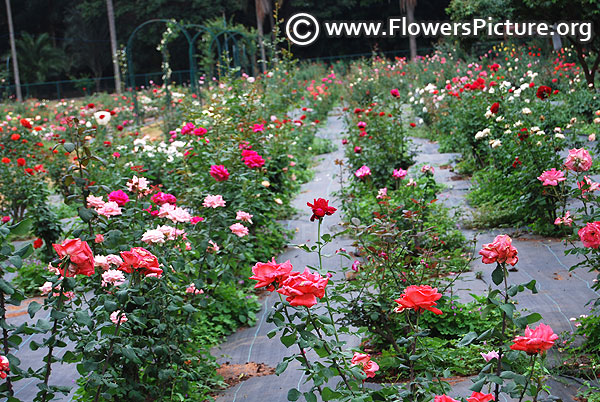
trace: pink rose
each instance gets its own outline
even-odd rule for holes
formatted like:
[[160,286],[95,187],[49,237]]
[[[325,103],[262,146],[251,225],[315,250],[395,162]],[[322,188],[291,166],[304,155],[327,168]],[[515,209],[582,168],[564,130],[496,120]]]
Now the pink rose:
[[578,234],[585,247],[596,249],[600,246],[600,221],[593,222],[587,223],[585,227],[579,229]]
[[103,235],[101,234],[96,234],[94,242],[98,244],[104,242],[105,239]]
[[225,201],[221,195],[207,195],[203,202],[203,206],[207,208],[214,208],[223,207],[227,206]]
[[86,199],[88,208],[101,208],[105,203],[102,197],[98,197],[91,195],[89,195]]
[[500,235],[495,238],[494,243],[485,244],[479,253],[482,257],[482,262],[486,264],[501,263],[507,263],[513,266],[518,262],[517,249],[512,244],[512,239],[507,235]]
[[195,216],[191,218],[190,221],[191,224],[196,224],[203,221],[204,219],[204,218],[199,216]]
[[491,351],[487,353],[480,352],[481,356],[485,359],[486,362],[490,362],[493,359],[499,359],[499,355],[497,351]]
[[153,202],[158,205],[162,205],[167,203],[170,204],[176,204],[177,200],[176,201],[176,197],[171,194],[160,192],[155,193],[157,194],[152,195],[151,200]]
[[236,220],[241,220],[239,221],[246,222],[252,224],[252,219],[253,215],[243,211],[237,211],[236,216]]
[[355,352],[351,362],[352,365],[361,365],[368,379],[369,378],[375,377],[376,373],[379,369],[378,364],[371,360],[371,356],[367,354],[363,354],[361,353]]
[[141,241],[146,243],[149,244],[156,244],[160,243],[161,244],[165,242],[165,236],[163,232],[157,229],[153,229],[146,231],[143,235]]
[[355,173],[355,176],[358,178],[363,178],[371,175],[371,171],[370,168],[365,165],[362,166],[362,167],[358,169]]
[[549,349],[554,345],[554,341],[559,338],[553,331],[550,326],[541,323],[533,330],[528,327],[525,330],[524,336],[518,336],[513,340],[514,344],[509,347],[513,350],[519,350],[524,351],[530,355],[544,352]]
[[401,169],[394,169],[392,174],[395,179],[402,179],[406,176],[408,172],[406,170],[399,168]]
[[230,174],[224,165],[212,165],[210,168],[210,174],[215,180],[219,182],[228,180]]
[[96,210],[98,214],[107,217],[113,216],[117,216],[122,214],[122,210],[121,209],[116,202],[111,201],[106,203],[101,207]]
[[10,370],[9,366],[9,361],[7,357],[2,355],[1,357],[0,355],[0,378],[4,380],[7,376],[7,374]]
[[59,244],[53,244],[53,247],[60,258],[69,257],[70,265],[61,274],[68,277],[77,275],[79,274],[89,276],[94,275],[94,256],[87,242],[82,241],[78,238],[73,239],[68,239]]
[[467,398],[467,402],[485,402],[494,401],[495,397],[491,394],[485,394],[478,392],[473,392],[471,396],[472,397]]
[[109,193],[108,197],[109,201],[111,201],[115,202],[121,207],[125,205],[126,203],[130,201],[128,196],[125,192],[121,190],[117,190],[110,193]]
[[401,312],[407,309],[412,309],[416,311],[427,310],[439,315],[443,312],[435,307],[437,305],[436,301],[442,297],[442,293],[438,293],[437,288],[433,288],[428,285],[419,285],[421,286],[412,285],[407,287],[399,299],[393,300],[400,305],[394,310],[397,312]]
[[231,230],[233,234],[237,235],[239,237],[243,237],[249,234],[249,230],[245,226],[240,223],[235,223],[230,226],[230,230]]
[[446,395],[436,395],[434,399],[434,402],[460,402]]
[[127,317],[126,317],[125,313],[121,313],[120,310],[116,310],[110,315],[110,319],[116,326],[118,323],[122,324],[128,321]]
[[125,282],[125,277],[122,271],[119,270],[109,269],[102,274],[102,281],[101,286],[105,287],[109,285],[119,286]]
[[324,278],[317,273],[311,273],[307,267],[303,273],[294,272],[283,282],[277,292],[287,297],[286,299],[290,304],[292,306],[302,306],[309,307],[314,306],[317,302],[317,298],[322,298],[324,295],[326,285],[328,284],[329,278]]
[[190,283],[192,284],[189,284],[185,291],[186,293],[190,294],[199,295],[197,294],[202,294],[205,292],[201,289],[198,289],[196,288],[194,283]]
[[565,167],[571,171],[580,172],[589,170],[592,165],[592,160],[591,156],[588,151],[582,148],[578,149],[570,149],[566,160],[565,161]]
[[247,166],[251,168],[259,168],[263,166],[265,162],[263,158],[256,152],[251,150],[242,150],[242,155],[243,161],[246,165]]
[[554,168],[550,169],[552,170],[544,171],[538,178],[538,180],[542,181],[544,186],[557,186],[559,182],[565,181],[566,179],[563,172]]

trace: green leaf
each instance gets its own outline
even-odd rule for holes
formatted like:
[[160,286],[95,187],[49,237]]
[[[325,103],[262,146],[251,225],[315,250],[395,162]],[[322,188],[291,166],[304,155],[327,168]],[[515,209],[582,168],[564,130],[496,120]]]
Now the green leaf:
[[501,264],[498,264],[492,273],[492,279],[495,285],[498,285],[502,283],[504,279],[504,271],[500,265]]
[[288,348],[296,342],[296,334],[294,333],[287,335],[281,337],[281,342]]
[[475,392],[481,392],[481,390],[486,381],[486,380],[485,376],[474,383],[475,384],[468,389]]
[[528,324],[532,324],[537,322],[543,319],[542,315],[538,313],[534,313],[530,314],[525,317],[526,319]]
[[82,221],[87,223],[88,222],[94,218],[97,214],[94,210],[82,207],[78,207],[78,214]]
[[315,394],[311,391],[307,392],[306,392],[303,394],[305,398],[306,402],[317,402],[317,398]]
[[70,142],[65,142],[63,145],[64,150],[69,153],[73,152],[75,149],[75,144],[74,144]]
[[75,319],[76,321],[79,325],[91,327],[92,325],[92,321],[87,312],[88,311],[79,310],[75,312]]
[[286,360],[285,360],[277,364],[277,366],[275,372],[276,375],[280,375],[282,373],[287,369],[288,365],[288,361]]
[[118,308],[118,306],[116,302],[110,300],[106,300],[104,304],[104,306],[107,312],[111,313],[117,310]]
[[35,314],[39,311],[42,306],[41,304],[35,301],[33,301],[29,304],[28,309],[28,314],[29,314],[31,318],[33,318]]
[[14,255],[10,257],[9,256],[8,260],[14,267],[18,268],[18,269],[22,267],[22,264],[23,262],[21,257],[17,255]]
[[15,225],[10,227],[11,234],[18,236],[26,235],[29,232],[31,224],[31,220],[30,219],[26,219],[22,221]]
[[293,388],[289,390],[287,397],[289,401],[297,401],[299,398],[301,394],[296,388]]
[[0,279],[0,290],[4,293],[10,295],[11,295],[14,293],[14,289],[10,284],[3,279]]
[[478,334],[476,332],[472,331],[468,333],[467,333],[457,345],[458,347],[462,347],[467,346],[473,342],[478,336]]

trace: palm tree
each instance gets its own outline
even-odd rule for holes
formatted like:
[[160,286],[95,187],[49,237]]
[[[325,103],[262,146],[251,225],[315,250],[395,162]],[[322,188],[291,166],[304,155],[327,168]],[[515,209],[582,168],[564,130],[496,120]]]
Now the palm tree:
[[[417,4],[417,0],[400,0],[400,9],[402,12],[406,11],[407,15],[407,23],[410,24],[414,23],[414,11]],[[417,56],[417,48],[416,37],[412,35],[409,35],[409,39],[410,57],[411,61],[415,60]]]
[[263,28],[265,17],[271,13],[272,9],[271,0],[255,0],[258,37],[261,55],[262,63],[262,71],[264,72],[266,69],[266,56],[264,44],[264,35]]
[[50,38],[47,33],[40,34],[39,36],[35,37],[28,33],[24,33],[16,44],[19,56],[22,73],[23,81],[28,83],[37,82],[42,82],[53,76],[57,75],[64,70],[66,63],[64,52],[60,49],[54,47]]
[[[7,17],[8,17],[9,32],[11,51],[11,55],[13,63],[13,67],[15,86],[17,98],[19,102],[23,101],[20,84],[20,78],[16,47],[15,42],[14,29],[13,25],[11,8],[10,4],[10,0],[6,0]],[[12,396],[12,387],[9,381],[9,387]]]
[[121,83],[119,65],[117,51],[117,43],[115,23],[114,9],[112,0],[106,0],[107,10],[109,25],[110,36],[111,46],[111,52],[113,65],[115,85],[115,89],[118,95],[121,93]]

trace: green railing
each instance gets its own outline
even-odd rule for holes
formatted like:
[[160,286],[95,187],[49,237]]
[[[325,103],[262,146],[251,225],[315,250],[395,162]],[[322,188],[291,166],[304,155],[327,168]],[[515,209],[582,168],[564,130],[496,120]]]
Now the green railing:
[[[21,88],[25,98],[53,99],[57,99],[77,97],[88,95],[97,92],[114,92],[114,76],[102,77],[95,79],[91,78],[87,78],[72,80],[63,80],[32,83],[22,83]],[[149,86],[151,81],[157,84],[162,84],[162,72],[135,74],[135,83],[136,87]],[[171,81],[177,84],[189,84],[189,70],[172,71]],[[15,95],[15,85],[0,85],[0,98],[5,99]]]

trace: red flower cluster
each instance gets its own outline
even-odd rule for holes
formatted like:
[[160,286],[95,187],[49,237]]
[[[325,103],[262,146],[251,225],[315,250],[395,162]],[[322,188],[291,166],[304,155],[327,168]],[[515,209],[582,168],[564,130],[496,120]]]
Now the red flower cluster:
[[313,214],[310,219],[312,222],[316,219],[322,219],[326,215],[333,215],[337,210],[337,209],[328,205],[329,201],[322,198],[314,199],[313,204],[307,202],[307,206],[313,209],[312,210]]

